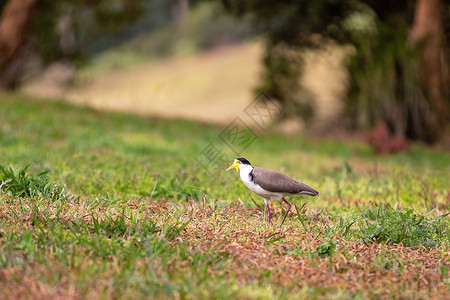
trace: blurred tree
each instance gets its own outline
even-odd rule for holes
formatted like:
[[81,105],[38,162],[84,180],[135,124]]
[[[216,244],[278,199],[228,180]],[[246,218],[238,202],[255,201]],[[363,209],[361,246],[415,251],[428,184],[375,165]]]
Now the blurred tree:
[[[26,39],[32,14],[38,2],[37,0],[9,0],[7,3],[3,2],[1,7],[0,24],[0,73],[13,73],[14,65],[7,66],[15,58]],[[0,86],[8,87],[11,83],[3,81],[0,76]]]
[[188,0],[175,0],[173,4],[171,6],[171,16],[172,22],[176,24],[179,27],[185,25],[188,14],[189,8],[189,4]]
[[450,20],[449,16],[450,10],[450,3],[446,9],[441,0],[417,0],[413,24],[410,36],[412,41],[420,50],[420,67],[426,88],[426,91],[431,101],[431,104],[436,115],[439,127],[443,127],[448,120],[450,111],[450,70],[449,63],[448,48],[444,47],[445,44],[444,13],[447,12],[447,22],[450,27]]
[[113,1],[101,0],[97,1],[85,0],[62,1],[44,0],[8,0],[0,3],[0,88],[11,89],[16,87],[27,73],[34,72],[26,68],[32,57],[39,62],[36,64],[44,66],[57,60],[64,60],[73,61],[81,58],[82,51],[88,43],[102,35],[122,30],[127,25],[138,17],[143,10],[144,0],[117,0]]
[[249,15],[254,25],[266,38],[266,45],[263,63],[265,68],[261,85],[256,89],[271,95],[283,105],[288,114],[300,116],[307,120],[313,112],[313,98],[307,93],[303,92],[299,82],[303,67],[301,51],[306,48],[320,47],[322,43],[328,39],[332,39],[340,43],[352,43],[357,51],[350,59],[348,64],[350,81],[348,97],[345,101],[345,114],[354,128],[365,129],[372,127],[380,120],[385,121],[392,135],[433,142],[439,138],[445,125],[449,121],[450,105],[449,93],[448,34],[446,39],[444,23],[450,21],[450,3],[443,4],[443,0],[417,0],[400,0],[396,1],[382,0],[338,0],[296,1],[290,0],[279,2],[265,0],[261,1],[251,0],[246,1],[222,0],[223,5],[228,12],[238,16]]
[[320,47],[323,41],[330,38],[340,41],[345,41],[345,33],[340,28],[340,24],[353,10],[353,2],[342,0],[318,0],[314,1],[300,0],[273,1],[267,0],[250,0],[246,1],[228,0],[222,0],[223,5],[228,12],[238,16],[248,16],[255,27],[265,38],[265,50],[263,61],[264,69],[260,85],[256,89],[256,93],[264,92],[280,102],[286,111],[286,116],[300,116],[306,121],[312,117],[314,112],[314,103],[313,98],[309,92],[301,87],[299,78],[302,74],[304,65],[302,51],[307,48],[315,48]]
[[444,33],[444,20],[450,21],[449,9],[444,9],[441,0],[421,1],[374,1],[366,0],[368,6],[360,8],[358,13],[366,17],[371,14],[374,27],[360,28],[351,25],[352,19],[347,20],[347,28],[351,35],[350,41],[355,45],[357,52],[351,59],[349,65],[350,85],[349,96],[346,102],[346,112],[356,128],[371,128],[380,120],[386,123],[392,135],[399,138],[419,139],[431,143],[439,139],[449,119],[448,108],[450,103],[448,86],[449,82],[448,49]]

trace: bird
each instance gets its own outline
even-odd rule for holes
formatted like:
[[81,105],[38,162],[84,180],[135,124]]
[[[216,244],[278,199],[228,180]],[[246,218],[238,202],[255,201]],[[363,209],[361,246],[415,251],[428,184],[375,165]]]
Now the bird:
[[242,181],[251,191],[264,199],[268,215],[268,223],[270,226],[272,215],[269,206],[271,200],[281,200],[287,204],[287,209],[279,228],[281,228],[291,207],[291,205],[284,197],[288,195],[301,195],[318,196],[319,192],[311,187],[293,179],[284,174],[274,170],[257,167],[253,167],[247,159],[242,157],[240,158],[236,158],[233,163],[226,171],[233,169],[240,172],[240,177]]

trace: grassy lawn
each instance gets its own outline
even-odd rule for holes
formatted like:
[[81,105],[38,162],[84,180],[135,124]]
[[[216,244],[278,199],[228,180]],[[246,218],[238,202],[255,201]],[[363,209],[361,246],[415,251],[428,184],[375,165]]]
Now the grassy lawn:
[[[235,172],[224,172],[236,155],[219,139],[224,128],[192,122],[148,119],[117,113],[104,113],[55,101],[38,101],[19,95],[2,94],[0,104],[0,216],[0,290],[5,298],[156,298],[256,298],[370,298],[443,299],[450,294],[450,236],[447,212],[450,202],[450,153],[428,150],[415,144],[407,153],[389,156],[375,156],[367,146],[356,143],[323,140],[312,142],[299,137],[283,137],[271,133],[261,134],[241,153],[255,165],[279,170],[321,191],[319,198],[288,197],[295,206],[281,231],[277,229],[284,212],[282,205],[274,200],[274,225],[268,226],[262,207],[264,201],[246,189]],[[206,160],[204,154],[209,145],[214,145],[226,155],[226,161],[219,164]]]

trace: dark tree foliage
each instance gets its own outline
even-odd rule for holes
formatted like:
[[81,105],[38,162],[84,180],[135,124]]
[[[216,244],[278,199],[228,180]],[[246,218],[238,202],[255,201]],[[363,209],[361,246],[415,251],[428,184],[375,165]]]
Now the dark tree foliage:
[[[301,50],[318,47],[329,38],[340,43],[353,43],[357,53],[350,58],[347,65],[350,77],[348,96],[345,100],[345,116],[354,129],[368,129],[381,120],[385,122],[393,135],[433,142],[440,137],[446,116],[437,113],[436,105],[450,107],[450,99],[433,99],[425,79],[428,75],[423,72],[423,65],[420,61],[421,47],[428,39],[415,43],[410,38],[411,27],[416,13],[416,0],[401,0],[397,1],[379,0],[256,1],[221,0],[227,12],[238,16],[249,15],[255,25],[266,39],[265,55],[263,59],[264,73],[258,90],[269,94],[283,105],[286,111],[307,120],[313,114],[314,102],[310,94],[303,92],[299,82],[303,67]],[[445,39],[443,56],[448,56],[450,13],[450,3],[446,3],[442,12]],[[443,79],[449,81],[445,77],[448,67],[443,66]],[[439,94],[448,97],[448,89]]]
[[[121,0],[112,2],[105,0],[96,1],[86,0],[60,1],[44,0],[40,0],[39,6],[33,21],[32,31],[30,37],[33,44],[39,55],[47,62],[66,57],[71,58],[80,54],[81,50],[86,48],[89,43],[103,35],[110,34],[121,31],[139,16],[143,11],[144,0]],[[73,41],[69,41],[71,35]],[[66,39],[66,45],[64,45],[64,39]]]
[[225,9],[231,13],[240,16],[246,14],[250,15],[257,29],[266,35],[268,40],[274,44],[279,42],[283,42],[289,45],[296,45],[303,44],[306,46],[310,46],[314,45],[311,36],[316,33],[320,33],[340,40],[344,40],[343,32],[340,27],[340,23],[353,11],[353,2],[343,0],[293,1],[272,1],[268,0],[258,1],[255,0],[245,1],[222,0]]
[[[443,28],[444,24],[450,20],[449,8],[442,10],[432,18],[441,19],[442,32],[438,31],[431,32],[428,28],[418,28],[430,34],[424,39],[413,39],[416,29],[424,24],[413,24],[418,12],[415,1],[401,1],[397,2],[377,1],[364,1],[375,14],[375,30],[357,32],[353,31],[350,40],[354,45],[357,51],[351,58],[349,62],[350,87],[345,110],[355,128],[369,128],[381,120],[387,124],[392,135],[401,138],[419,139],[429,143],[435,142],[440,138],[449,119],[448,110],[450,106],[449,91],[445,86],[449,84],[448,71],[448,47]],[[422,56],[431,46],[434,56],[423,61]],[[432,39],[439,41],[437,47],[430,43]],[[434,82],[429,81],[430,76],[438,76]]]
[[[26,67],[32,57],[38,60],[40,65],[44,66],[56,60],[65,60],[73,62],[79,60],[83,57],[83,51],[89,43],[103,35],[110,34],[122,30],[138,17],[143,10],[144,0],[121,0],[112,2],[105,0],[96,1],[86,0],[59,1],[45,0],[39,0],[29,21],[30,24],[25,43],[0,70],[0,79],[4,88],[14,88],[19,84],[25,73],[33,73]],[[0,0],[0,14],[8,1]]]
[[[296,1],[271,1],[267,0],[261,1],[244,1],[222,0],[224,6],[227,11],[238,16],[248,15],[252,21],[257,31],[263,34],[266,39],[265,51],[263,59],[264,71],[260,85],[256,89],[256,93],[263,92],[271,96],[282,104],[288,116],[299,116],[308,121],[313,116],[314,106],[313,96],[300,86],[299,79],[302,73],[303,65],[301,50],[307,48],[319,47],[323,39],[330,38],[343,42],[347,39],[347,34],[341,27],[341,23],[353,10],[354,3],[352,1],[338,0]],[[322,38],[317,38],[319,33]]]

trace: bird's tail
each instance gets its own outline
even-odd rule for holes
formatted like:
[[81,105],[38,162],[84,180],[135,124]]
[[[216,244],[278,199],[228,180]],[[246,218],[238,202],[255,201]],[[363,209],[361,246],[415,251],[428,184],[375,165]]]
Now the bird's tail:
[[312,196],[319,196],[319,192],[316,190],[305,184],[304,183],[302,189],[299,194],[304,194]]

